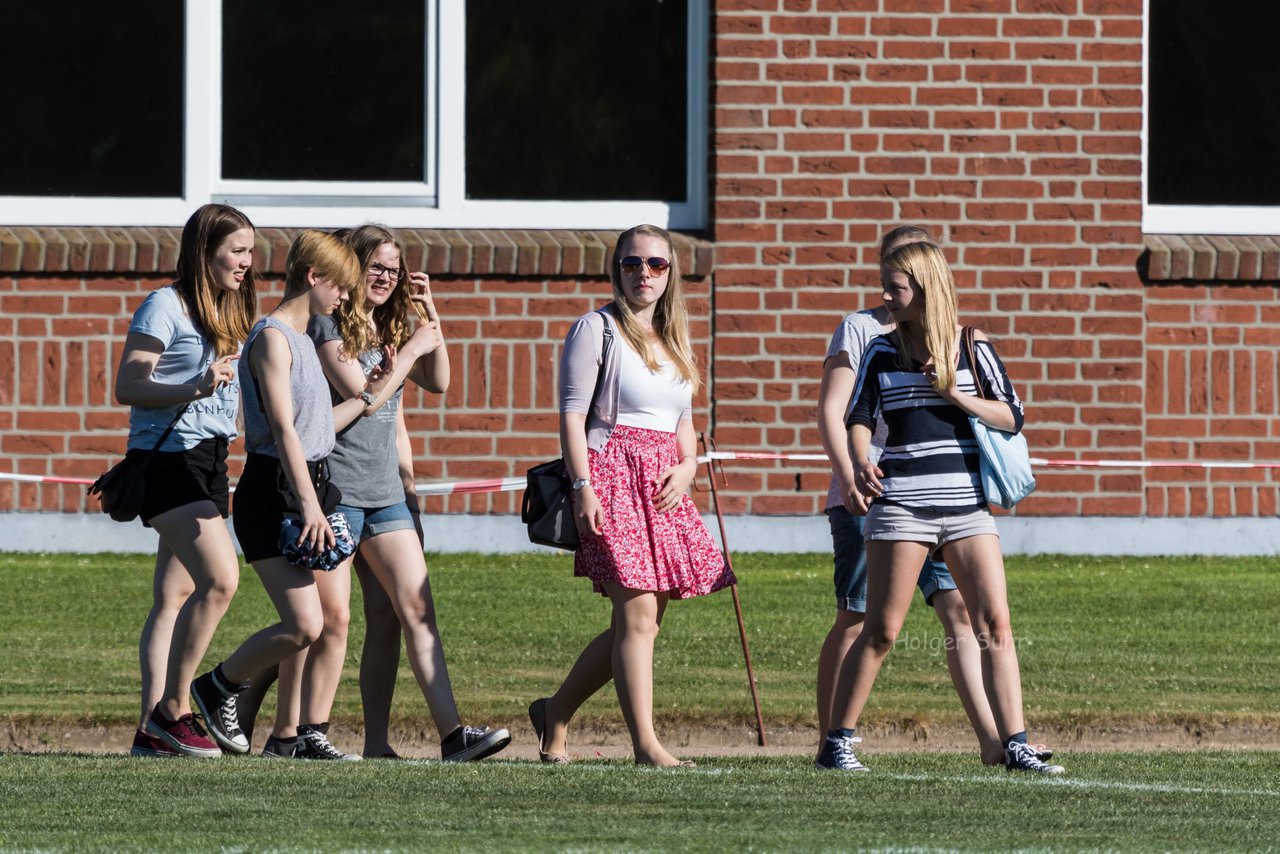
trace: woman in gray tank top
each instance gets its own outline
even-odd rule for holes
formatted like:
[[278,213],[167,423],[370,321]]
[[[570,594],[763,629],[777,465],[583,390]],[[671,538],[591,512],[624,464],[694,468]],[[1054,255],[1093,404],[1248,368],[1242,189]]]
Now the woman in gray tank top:
[[[327,517],[340,497],[327,481],[324,462],[333,446],[335,425],[344,426],[366,412],[368,402],[359,395],[330,408],[322,369],[305,330],[311,316],[331,313],[345,298],[359,276],[358,260],[340,240],[321,232],[305,231],[293,242],[286,264],[285,294],[282,302],[249,333],[239,371],[243,389],[247,460],[235,497],[232,522],[246,560],[253,566],[279,613],[279,621],[251,636],[212,671],[196,679],[191,690],[213,736],[226,751],[245,754],[250,746],[238,722],[238,696],[254,675],[281,664],[280,705],[300,704],[301,659],[294,656],[315,641],[324,625],[317,575],[325,575],[293,564],[282,554],[279,539],[286,511],[298,514],[299,543],[309,543],[315,553],[334,547],[335,536]],[[379,394],[386,378],[369,384],[365,394]],[[316,733],[318,746],[329,746],[322,733]],[[296,745],[300,733],[286,733]]]

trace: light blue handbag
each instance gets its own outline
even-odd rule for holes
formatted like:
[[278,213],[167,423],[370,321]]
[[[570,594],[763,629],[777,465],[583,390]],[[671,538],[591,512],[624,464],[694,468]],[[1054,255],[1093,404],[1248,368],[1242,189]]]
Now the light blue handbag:
[[[969,421],[978,444],[980,455],[980,474],[985,497],[989,503],[1004,508],[1011,508],[1034,491],[1037,486],[1031,468],[1028,445],[1022,433],[1011,433],[987,426],[976,417],[970,416]],[[964,327],[962,338],[979,396],[985,398],[977,366],[973,327]]]

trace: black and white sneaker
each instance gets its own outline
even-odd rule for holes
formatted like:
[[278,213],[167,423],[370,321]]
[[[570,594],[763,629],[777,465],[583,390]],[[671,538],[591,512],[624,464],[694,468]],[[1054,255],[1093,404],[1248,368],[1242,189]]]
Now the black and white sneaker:
[[263,748],[261,755],[268,758],[294,758],[297,751],[298,739],[281,739],[272,734],[268,738]]
[[462,762],[479,760],[494,754],[506,747],[510,743],[511,737],[509,731],[504,728],[493,730],[487,727],[462,726],[442,742],[442,760],[448,762]]
[[212,671],[195,679],[191,686],[191,693],[204,719],[206,728],[223,750],[238,754],[249,752],[249,743],[238,723],[237,695],[246,686],[227,686]]
[[351,761],[362,761],[362,756],[355,754],[344,754],[330,743],[326,736],[327,725],[299,725],[296,746],[292,758],[312,760]]
[[1022,771],[1050,775],[1056,775],[1063,774],[1065,770],[1063,766],[1054,764],[1048,764],[1042,760],[1034,746],[1010,740],[1006,747],[1005,754],[1006,759],[1005,764],[1008,771]]
[[853,745],[861,742],[861,738],[856,736],[841,737],[829,735],[826,738],[815,762],[817,768],[823,770],[835,770],[857,772],[865,772],[869,770],[864,764],[859,761],[854,752]]

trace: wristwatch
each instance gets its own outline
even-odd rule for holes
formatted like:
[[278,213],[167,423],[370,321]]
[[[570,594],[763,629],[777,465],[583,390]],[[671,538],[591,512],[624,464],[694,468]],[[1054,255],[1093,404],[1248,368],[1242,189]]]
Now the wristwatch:
[[366,408],[373,405],[373,404],[377,398],[366,389],[360,392],[358,396],[364,403]]
[[585,478],[579,478],[581,479],[574,480],[572,484],[572,490],[576,492],[579,491],[585,487],[590,485],[589,479]]

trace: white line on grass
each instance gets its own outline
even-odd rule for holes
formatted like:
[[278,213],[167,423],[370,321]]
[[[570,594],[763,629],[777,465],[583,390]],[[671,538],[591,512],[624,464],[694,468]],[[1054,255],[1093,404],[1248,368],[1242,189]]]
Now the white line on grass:
[[1104,789],[1174,794],[1273,797],[1280,797],[1280,790],[1256,789],[1235,789],[1183,786],[1168,784],[1151,784],[1075,779],[1056,777],[1036,778],[1032,775],[940,776],[918,774],[886,773],[874,775],[905,781],[920,782],[924,781],[973,782],[988,785],[992,783],[1023,784],[1034,778],[1037,785],[1087,789]]

